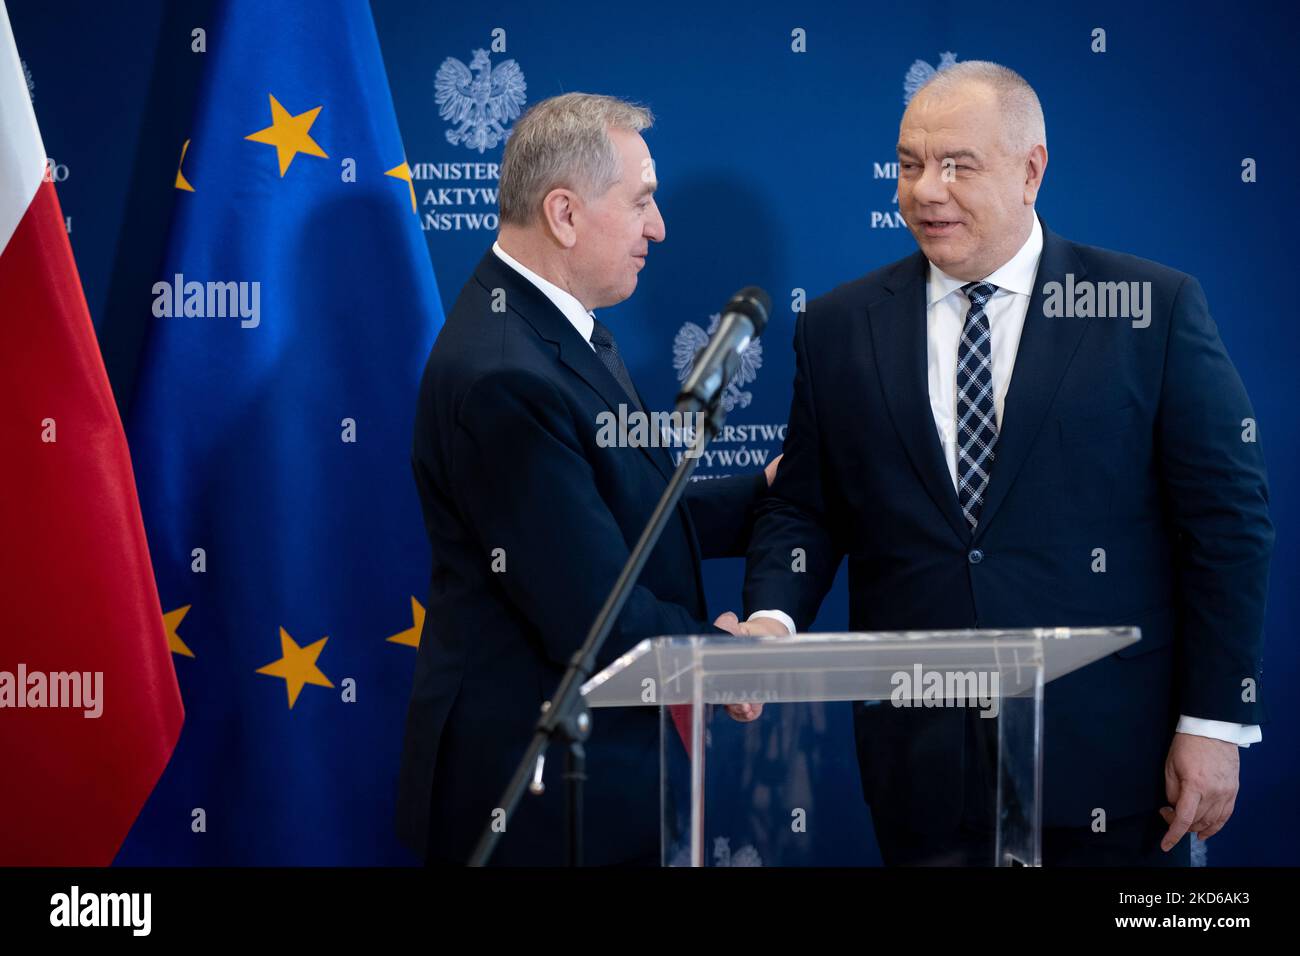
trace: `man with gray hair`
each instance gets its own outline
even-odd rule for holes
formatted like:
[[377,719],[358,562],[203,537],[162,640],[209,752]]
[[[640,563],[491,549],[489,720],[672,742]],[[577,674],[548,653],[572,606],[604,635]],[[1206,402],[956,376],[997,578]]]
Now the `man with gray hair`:
[[[658,181],[642,132],[653,122],[648,110],[610,97],[573,92],[537,103],[517,122],[505,147],[499,182],[500,234],[462,290],[432,350],[420,388],[412,463],[433,553],[432,579],[407,722],[397,810],[399,834],[430,863],[464,863],[486,825],[505,825],[497,803],[525,748],[540,711],[590,627],[673,473],[673,460],[657,440],[605,442],[599,421],[647,414],[610,331],[592,312],[631,296],[651,244],[664,240],[666,230],[654,197]],[[647,636],[712,632],[701,580],[701,558],[743,555],[754,504],[767,488],[766,474],[693,484],[665,528],[596,663],[602,668]],[[622,708],[600,711],[587,746],[586,863],[657,864],[660,858],[659,720],[654,708]],[[495,863],[535,865],[564,863],[564,788],[555,751],[544,772],[545,795],[525,798],[496,850]],[[734,705],[733,717],[749,719],[749,705]],[[734,614],[716,622],[734,629]]]
[[[808,626],[847,555],[852,630],[1139,625],[1142,641],[1048,685],[1044,704],[1043,857],[1050,864],[1165,865],[1189,862],[1189,829],[1207,840],[1229,820],[1238,790],[1238,749],[1261,739],[1257,684],[1272,531],[1264,464],[1249,400],[1194,278],[1148,260],[1071,242],[1049,231],[1034,211],[1047,164],[1045,125],[1037,95],[1019,75],[998,64],[974,61],[943,69],[910,101],[898,140],[900,210],[920,251],[811,301],[797,324],[795,389],[782,465],[756,522],[747,566],[744,631],[781,633]],[[989,727],[974,711],[859,705],[853,710],[862,784],[886,863],[990,863],[996,769],[989,764]],[[805,573],[792,574],[788,556],[796,546],[806,553]]]

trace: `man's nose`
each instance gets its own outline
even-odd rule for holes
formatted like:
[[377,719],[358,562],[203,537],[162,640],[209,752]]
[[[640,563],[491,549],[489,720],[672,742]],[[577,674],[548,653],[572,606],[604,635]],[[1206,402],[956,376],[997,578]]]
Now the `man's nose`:
[[921,175],[913,187],[914,196],[919,202],[929,204],[940,204],[948,201],[949,195],[948,182],[944,179],[942,164],[935,162],[927,162],[924,167]]
[[644,233],[647,239],[654,242],[662,242],[666,236],[666,226],[656,203],[652,198],[650,206],[651,215],[647,219]]

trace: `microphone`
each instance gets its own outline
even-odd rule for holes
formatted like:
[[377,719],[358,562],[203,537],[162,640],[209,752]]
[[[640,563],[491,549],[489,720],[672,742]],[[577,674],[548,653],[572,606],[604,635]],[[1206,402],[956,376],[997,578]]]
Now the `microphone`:
[[771,307],[770,297],[761,288],[750,286],[738,291],[726,305],[716,331],[694,362],[692,370],[677,398],[676,409],[682,413],[707,412],[734,376],[744,351],[753,339],[759,337],[766,326]]

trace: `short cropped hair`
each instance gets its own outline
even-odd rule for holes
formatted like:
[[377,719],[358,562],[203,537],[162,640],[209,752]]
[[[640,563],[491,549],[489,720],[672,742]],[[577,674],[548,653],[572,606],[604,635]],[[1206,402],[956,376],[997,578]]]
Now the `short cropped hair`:
[[527,225],[539,214],[543,198],[555,188],[567,188],[586,196],[600,196],[618,181],[621,172],[617,152],[609,136],[610,128],[639,132],[653,126],[653,114],[646,108],[614,97],[583,93],[568,93],[537,102],[517,121],[506,144],[500,169],[498,188],[500,219],[503,224]]
[[1033,88],[1020,74],[1009,68],[993,62],[973,60],[960,62],[937,72],[918,90],[917,97],[923,93],[936,93],[941,95],[969,82],[983,83],[995,93],[1004,122],[1004,145],[1015,153],[1026,152],[1035,145],[1046,145],[1045,120],[1039,99]]

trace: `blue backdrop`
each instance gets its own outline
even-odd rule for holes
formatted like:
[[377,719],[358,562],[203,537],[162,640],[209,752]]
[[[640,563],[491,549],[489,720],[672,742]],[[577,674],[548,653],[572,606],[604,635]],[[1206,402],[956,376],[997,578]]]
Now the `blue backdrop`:
[[[449,306],[494,233],[496,169],[502,145],[452,143],[435,101],[435,74],[449,56],[471,65],[475,50],[485,50],[491,67],[513,59],[525,76],[528,102],[569,90],[611,93],[649,104],[659,119],[646,138],[656,159],[668,241],[653,250],[634,298],[601,316],[617,333],[633,376],[651,403],[663,407],[675,392],[672,341],[687,321],[701,326],[740,285],[760,284],[781,304],[764,339],[763,364],[729,419],[734,426],[702,470],[714,475],[755,467],[778,452],[790,395],[794,295],[814,296],[916,248],[896,215],[893,151],[907,73],[917,60],[936,66],[943,54],[1005,62],[1035,84],[1046,112],[1050,161],[1038,210],[1065,237],[1153,258],[1200,277],[1222,334],[1254,400],[1271,478],[1277,541],[1268,614],[1262,697],[1271,714],[1261,743],[1242,753],[1242,789],[1233,822],[1209,845],[1211,865],[1300,863],[1291,813],[1300,784],[1295,741],[1300,719],[1286,701],[1300,664],[1291,636],[1296,630],[1297,420],[1285,407],[1296,395],[1287,280],[1294,274],[1285,233],[1297,208],[1295,106],[1298,90],[1289,14],[1266,3],[1089,3],[1050,12],[1038,4],[807,5],[761,0],[746,4],[663,2],[649,6],[575,0],[558,7],[517,2],[452,3],[376,0],[372,5],[430,253],[445,306]],[[173,198],[172,184],[205,54],[192,52],[192,29],[208,26],[208,5],[142,0],[128,4],[10,0],[9,7],[87,294],[120,404],[129,405]],[[844,747],[821,771],[836,822],[822,860],[853,863],[874,853],[857,787],[847,709],[836,718]],[[737,560],[708,568],[709,599],[715,612],[736,607],[743,568]],[[845,626],[845,595],[841,582],[823,608],[819,629]],[[1242,162],[1257,162],[1258,182],[1242,182]],[[792,50],[795,30],[805,31],[806,53]],[[1105,52],[1094,52],[1094,30],[1105,30]],[[382,771],[374,785],[392,788]]]

